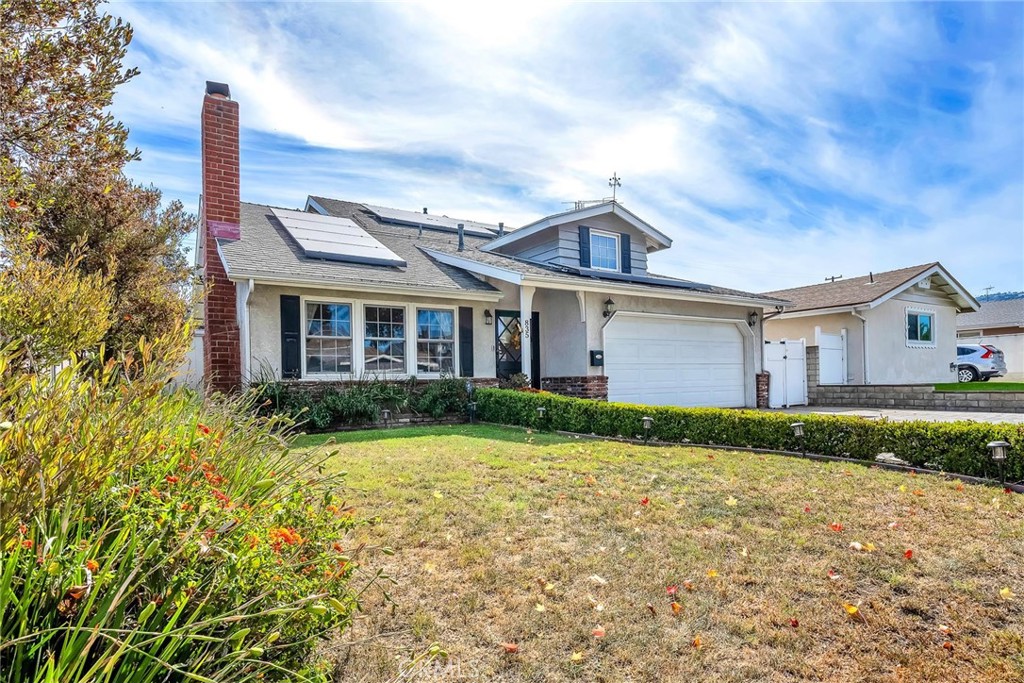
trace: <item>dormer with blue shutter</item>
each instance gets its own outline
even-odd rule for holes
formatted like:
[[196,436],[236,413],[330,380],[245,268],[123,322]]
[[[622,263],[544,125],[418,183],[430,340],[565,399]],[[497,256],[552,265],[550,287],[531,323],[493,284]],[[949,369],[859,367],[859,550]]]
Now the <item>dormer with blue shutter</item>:
[[481,249],[511,256],[541,265],[576,270],[599,277],[621,275],[645,275],[647,271],[647,254],[671,247],[671,239],[613,200],[600,204],[546,217],[490,242]]

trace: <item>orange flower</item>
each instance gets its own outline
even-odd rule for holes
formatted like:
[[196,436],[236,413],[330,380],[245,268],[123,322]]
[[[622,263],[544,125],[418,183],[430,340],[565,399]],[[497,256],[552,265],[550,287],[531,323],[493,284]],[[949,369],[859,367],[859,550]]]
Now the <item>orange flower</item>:
[[25,539],[22,543],[22,547],[26,549],[31,549],[33,546],[33,541],[30,539]]
[[96,572],[99,568],[99,564],[95,560],[91,559],[86,561],[85,565],[86,569],[92,572]]
[[174,484],[178,483],[179,479],[179,477],[173,475],[169,475],[165,477],[165,478],[168,483],[173,485]]
[[835,532],[842,532],[844,528],[842,524],[837,522],[834,522],[829,525],[830,529]]
[[17,209],[19,206],[19,202],[12,198],[7,201],[7,205],[12,209]]
[[204,435],[207,435],[211,433],[211,429],[207,426],[201,423],[197,423],[197,431]]
[[23,535],[27,533],[28,527],[23,523],[22,523],[18,525],[19,532],[22,536]]
[[343,547],[341,543],[336,541],[332,544],[332,548],[339,553],[344,551]]

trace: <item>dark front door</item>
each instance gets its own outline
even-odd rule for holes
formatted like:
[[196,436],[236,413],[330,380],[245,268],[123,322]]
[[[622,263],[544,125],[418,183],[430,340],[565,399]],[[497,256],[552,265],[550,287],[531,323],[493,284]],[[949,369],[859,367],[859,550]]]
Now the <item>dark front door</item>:
[[496,320],[496,374],[499,379],[509,379],[512,375],[522,372],[522,328],[519,311],[497,311]]
[[[522,346],[524,329],[519,311],[497,311],[496,336],[496,374],[499,379],[507,379],[515,374],[523,372],[522,361]],[[536,388],[540,388],[540,346],[539,313],[533,312],[528,325],[531,348],[531,384]]]

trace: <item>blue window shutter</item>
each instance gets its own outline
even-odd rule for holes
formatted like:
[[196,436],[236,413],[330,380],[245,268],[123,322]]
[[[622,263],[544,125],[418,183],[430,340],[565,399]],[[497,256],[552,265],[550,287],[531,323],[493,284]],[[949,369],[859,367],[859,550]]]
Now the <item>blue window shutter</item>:
[[282,352],[281,367],[282,378],[295,379],[301,377],[301,345],[300,341],[301,327],[301,313],[300,296],[282,295],[280,299],[281,317]]
[[591,268],[590,237],[590,229],[585,226],[579,226],[579,240],[580,246],[579,250],[580,254],[580,266],[583,268]]
[[460,376],[465,377],[473,377],[474,373],[473,352],[473,308],[469,307],[459,307],[458,312],[459,345],[460,359]]
[[620,269],[622,273],[631,273],[631,249],[630,236],[627,234],[620,234]]

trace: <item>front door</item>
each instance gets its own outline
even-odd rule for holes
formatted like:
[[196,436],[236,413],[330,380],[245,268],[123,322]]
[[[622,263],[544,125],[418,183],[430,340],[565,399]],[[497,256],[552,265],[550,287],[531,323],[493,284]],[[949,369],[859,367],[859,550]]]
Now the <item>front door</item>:
[[[507,379],[515,374],[523,372],[522,363],[522,355],[523,327],[519,311],[496,311],[496,374],[499,379]],[[532,361],[531,366],[531,384],[538,389],[540,385],[540,344],[539,313],[534,312],[529,322]]]

